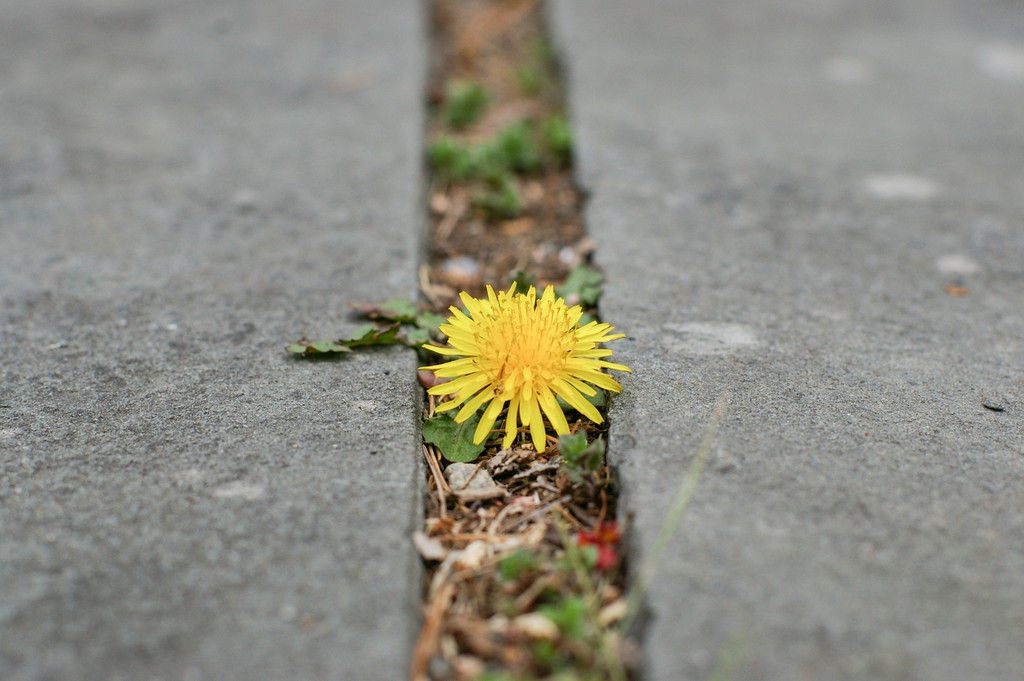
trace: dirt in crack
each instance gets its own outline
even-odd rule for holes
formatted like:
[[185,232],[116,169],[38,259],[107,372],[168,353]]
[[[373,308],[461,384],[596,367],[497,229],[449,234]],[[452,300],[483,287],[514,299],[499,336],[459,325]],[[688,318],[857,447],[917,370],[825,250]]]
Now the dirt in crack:
[[[448,396],[428,395],[423,449],[428,471],[425,524],[413,539],[427,566],[423,588],[423,625],[412,659],[411,679],[509,681],[534,679],[625,680],[633,677],[636,648],[620,631],[628,616],[624,585],[625,568],[614,482],[604,460],[605,425],[586,417],[604,410],[608,394],[598,388],[585,404],[561,403],[571,434],[539,440],[522,426],[507,448],[499,431],[479,444],[472,441],[479,412],[462,424],[438,411]],[[543,9],[537,0],[432,0],[431,107],[426,148],[431,168],[429,262],[421,271],[421,289],[437,313],[460,303],[459,292],[483,298],[488,284],[500,292],[516,281],[519,291],[553,285],[559,297],[586,310],[582,326],[595,314],[602,278],[588,261],[595,244],[584,233],[580,196],[572,179],[572,134],[566,119],[557,59],[544,27]],[[443,379],[426,370],[420,379],[428,389]]]

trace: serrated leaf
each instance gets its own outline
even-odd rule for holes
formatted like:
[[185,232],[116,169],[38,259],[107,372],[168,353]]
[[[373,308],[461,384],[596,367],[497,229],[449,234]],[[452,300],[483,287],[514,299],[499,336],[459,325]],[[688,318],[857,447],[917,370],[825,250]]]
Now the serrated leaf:
[[601,437],[587,444],[585,433],[579,432],[574,435],[560,435],[559,440],[559,449],[563,459],[561,469],[573,482],[581,483],[585,476],[598,470],[604,461],[605,443]]
[[371,319],[383,321],[407,323],[414,323],[416,317],[419,313],[419,305],[409,299],[397,298],[378,303],[357,303],[350,306]]
[[472,438],[480,417],[480,413],[476,412],[463,423],[456,423],[453,417],[447,414],[439,414],[425,421],[423,427],[423,441],[436,445],[447,460],[454,462],[470,463],[483,451],[485,443],[474,444]]
[[423,311],[418,314],[414,321],[415,325],[420,328],[432,332],[437,330],[441,324],[445,323],[445,319],[441,315],[428,311]]
[[587,445],[587,441],[586,434],[581,431],[574,434],[568,434],[559,436],[558,440],[559,444],[559,448],[563,456],[567,458],[574,457],[586,449]]
[[380,310],[391,315],[391,319],[412,322],[415,318],[419,311],[419,306],[415,303],[407,299],[391,299],[380,304]]
[[566,300],[570,304],[579,304],[585,307],[595,307],[600,296],[604,279],[602,274],[594,268],[587,265],[579,265],[571,271],[564,284],[556,288],[556,294]]
[[430,331],[425,328],[413,328],[402,332],[401,336],[405,344],[413,348],[417,348],[430,341]]
[[343,339],[347,342],[354,342],[368,337],[373,333],[376,328],[376,326],[372,324],[366,324],[358,327],[352,331],[347,339]]
[[372,325],[365,325],[358,328],[350,335],[349,339],[342,342],[350,348],[401,343],[402,340],[399,336],[400,329],[398,323],[387,327],[380,327]]
[[332,353],[346,353],[352,351],[343,341],[325,340],[310,341],[304,340],[303,341],[287,346],[286,351],[294,354],[307,355],[312,355]]

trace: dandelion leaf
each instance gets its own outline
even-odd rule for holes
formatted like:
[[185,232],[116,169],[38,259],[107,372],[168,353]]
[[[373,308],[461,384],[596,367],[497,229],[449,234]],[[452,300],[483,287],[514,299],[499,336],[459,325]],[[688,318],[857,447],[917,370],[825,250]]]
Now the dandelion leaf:
[[419,305],[407,299],[396,298],[379,303],[356,303],[351,306],[369,319],[392,322],[414,323],[419,311]]
[[399,335],[400,328],[398,324],[385,327],[381,327],[373,325],[366,325],[359,327],[351,334],[349,338],[340,342],[351,348],[365,346],[394,344],[403,342]]
[[484,450],[484,442],[473,444],[473,435],[480,417],[480,413],[476,412],[462,423],[456,423],[453,417],[447,414],[439,414],[425,421],[423,427],[423,441],[436,445],[447,460],[454,462],[470,463]]
[[556,294],[566,300],[567,304],[579,304],[585,307],[595,307],[601,294],[603,279],[603,275],[595,269],[587,265],[579,265],[570,272],[564,284],[556,288]]
[[332,353],[346,353],[351,352],[351,348],[345,345],[343,341],[325,340],[321,340],[311,341],[304,339],[297,343],[287,346],[285,351],[301,356],[316,355]]

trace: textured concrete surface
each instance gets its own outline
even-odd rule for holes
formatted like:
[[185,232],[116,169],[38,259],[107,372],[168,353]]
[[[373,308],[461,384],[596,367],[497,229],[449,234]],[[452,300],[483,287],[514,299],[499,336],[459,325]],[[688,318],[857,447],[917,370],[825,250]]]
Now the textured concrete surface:
[[13,680],[402,679],[415,627],[417,563],[407,539],[419,505],[415,358],[405,351],[363,353],[341,362],[295,362],[282,349],[299,335],[338,335],[356,323],[346,316],[349,302],[415,294],[421,212],[420,152],[424,31],[420,3],[380,3],[370,0],[273,2],[98,0],[16,0],[0,4],[0,328],[3,378],[0,399],[0,679]]
[[[636,371],[613,404],[611,446],[622,479],[639,551],[649,547],[720,392],[730,390],[732,403],[700,487],[649,595],[646,680],[707,679],[724,656],[741,680],[1001,680],[1019,678],[1024,667],[1024,128],[1024,15],[1016,3],[959,0],[735,2],[555,0],[552,15],[568,62],[582,182],[591,192],[588,223],[609,280],[601,306],[604,318],[630,333],[615,354]],[[985,400],[1003,404],[1004,412],[984,408]]]

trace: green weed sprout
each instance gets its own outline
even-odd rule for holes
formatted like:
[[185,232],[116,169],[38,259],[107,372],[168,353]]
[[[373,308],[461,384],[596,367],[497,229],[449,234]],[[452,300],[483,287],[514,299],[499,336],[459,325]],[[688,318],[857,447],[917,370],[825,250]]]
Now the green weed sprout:
[[567,165],[571,160],[573,137],[571,129],[565,118],[560,116],[555,116],[546,120],[541,127],[544,140],[547,148],[556,161],[563,166]]
[[495,187],[480,192],[473,198],[473,204],[480,209],[491,219],[509,219],[517,217],[522,212],[522,204],[514,182],[510,176],[503,176]]
[[456,81],[448,85],[444,104],[441,109],[441,116],[445,123],[456,129],[463,129],[479,121],[489,104],[490,98],[483,86],[476,82]]

